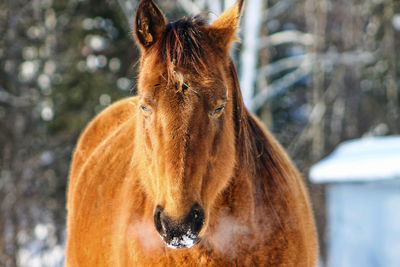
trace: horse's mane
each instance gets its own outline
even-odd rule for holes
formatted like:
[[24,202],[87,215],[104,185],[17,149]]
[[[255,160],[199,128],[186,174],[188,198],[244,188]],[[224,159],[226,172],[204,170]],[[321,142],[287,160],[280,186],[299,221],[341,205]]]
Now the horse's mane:
[[270,201],[268,193],[265,189],[272,190],[276,190],[279,195],[283,195],[288,186],[288,178],[293,175],[295,169],[288,164],[288,159],[283,150],[279,152],[279,145],[275,143],[275,140],[270,140],[271,137],[266,135],[266,133],[255,119],[246,108],[243,101],[237,74],[232,60],[230,66],[231,76],[234,82],[233,95],[234,115],[237,153],[238,161],[241,165],[246,166],[247,171],[250,171],[250,175],[254,178],[253,183],[256,190],[259,190],[261,201]]
[[204,54],[204,49],[203,45],[204,41],[203,33],[199,27],[209,24],[207,20],[201,13],[200,15],[185,17],[176,21],[168,23],[161,38],[154,47],[153,51],[158,54],[157,56],[165,63],[168,71],[168,80],[173,79],[176,75],[175,71],[182,69],[189,68],[196,70],[199,73],[206,70],[206,64]]

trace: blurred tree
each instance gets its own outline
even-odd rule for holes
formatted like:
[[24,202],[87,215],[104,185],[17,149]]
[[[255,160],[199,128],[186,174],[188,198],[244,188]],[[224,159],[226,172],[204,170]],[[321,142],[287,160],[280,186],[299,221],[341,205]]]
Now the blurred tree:
[[[270,62],[258,71],[261,77],[271,72],[275,75],[268,78],[266,89],[274,89],[274,84],[297,73],[302,74],[300,68],[305,67],[305,75],[306,79],[293,79],[283,94],[272,94],[266,98],[273,119],[270,125],[278,138],[288,149],[292,157],[303,172],[307,174],[309,166],[332,151],[343,140],[372,135],[398,134],[400,122],[399,105],[399,53],[394,49],[399,45],[400,30],[394,26],[400,10],[400,3],[390,0],[372,1],[338,1],[324,0],[280,1],[268,1],[270,7],[266,24],[268,35],[265,40],[269,40],[270,45],[267,52]],[[324,255],[324,190],[323,186],[310,186],[320,231],[321,247]],[[307,34],[297,34],[297,42],[284,40],[278,45],[272,45],[272,37],[287,32],[288,27]],[[279,15],[268,19],[273,6],[283,6]],[[284,72],[276,73],[283,68]]]
[[132,64],[136,61],[138,52],[129,35],[130,27],[117,3],[105,2],[100,4],[96,1],[59,0],[25,1],[14,0],[0,3],[0,31],[3,37],[0,41],[0,114],[1,129],[0,136],[1,159],[0,164],[0,266],[62,266],[65,218],[65,194],[69,164],[73,147],[79,134],[88,121],[97,113],[112,102],[122,97],[130,95],[132,88]]

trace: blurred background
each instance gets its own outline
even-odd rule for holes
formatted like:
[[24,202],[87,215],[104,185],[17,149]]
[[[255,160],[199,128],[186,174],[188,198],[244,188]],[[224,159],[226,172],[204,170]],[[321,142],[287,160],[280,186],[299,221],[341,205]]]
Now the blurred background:
[[[63,266],[65,231],[65,199],[69,165],[74,146],[80,133],[90,119],[112,102],[135,94],[137,62],[139,51],[131,35],[131,22],[138,0],[113,0],[1,0],[0,8],[0,266]],[[307,180],[317,220],[321,249],[321,267],[327,259],[326,184],[311,184],[307,178],[311,166],[333,151],[337,145],[346,140],[371,136],[400,134],[399,98],[400,66],[400,0],[247,0],[239,34],[242,41],[235,44],[232,54],[237,66],[246,106],[257,114],[285,147]],[[213,11],[208,14],[211,21],[227,7],[233,4],[233,0],[171,0],[157,2],[170,20],[207,10]]]

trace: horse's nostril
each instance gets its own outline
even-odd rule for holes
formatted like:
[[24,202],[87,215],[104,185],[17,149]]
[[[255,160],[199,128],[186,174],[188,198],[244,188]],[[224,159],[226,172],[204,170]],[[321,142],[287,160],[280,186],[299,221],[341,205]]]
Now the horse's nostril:
[[162,207],[158,206],[157,206],[154,212],[154,223],[156,228],[158,232],[162,235],[166,233],[165,226],[162,222],[161,217],[161,215],[163,211]]
[[191,229],[194,234],[198,234],[201,230],[203,226],[205,218],[205,214],[203,208],[197,203],[193,205],[188,215],[185,220],[186,223],[189,224]]

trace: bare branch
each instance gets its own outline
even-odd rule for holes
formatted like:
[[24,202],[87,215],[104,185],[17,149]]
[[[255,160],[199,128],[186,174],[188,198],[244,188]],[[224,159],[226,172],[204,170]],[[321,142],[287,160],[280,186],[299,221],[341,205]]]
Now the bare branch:
[[272,83],[268,86],[260,91],[253,99],[253,110],[257,110],[262,107],[267,100],[277,95],[282,93],[294,84],[304,78],[311,73],[312,69],[312,65],[309,59],[305,59],[299,68],[294,71],[287,74],[280,79]]
[[373,63],[376,59],[376,57],[374,53],[366,51],[350,51],[341,53],[334,52],[330,52],[317,56],[318,60],[322,60],[326,63],[330,63],[347,65],[351,66],[357,64],[369,64]]
[[[316,60],[324,62],[325,64],[336,65],[347,65],[366,64],[370,64],[374,62],[376,57],[373,53],[364,51],[351,51],[342,53],[330,52],[321,54],[309,53],[308,57],[313,58],[313,62]],[[270,64],[263,66],[259,69],[259,78],[265,76],[269,77],[278,74],[283,71],[286,71],[290,69],[299,67],[303,62],[307,56],[305,55],[299,55],[281,59]]]
[[259,69],[259,78],[264,77],[262,76],[267,76],[269,77],[278,74],[283,71],[290,69],[299,67],[302,64],[306,57],[306,55],[299,55],[297,56],[287,57],[264,66]]
[[312,45],[314,43],[314,39],[312,35],[313,34],[305,33],[295,30],[285,30],[287,31],[283,31],[276,33],[272,34],[268,36],[261,38],[259,42],[259,47],[260,49],[265,48],[271,46],[275,46],[290,43],[298,43],[303,45],[308,46]]
[[289,9],[294,6],[294,0],[280,0],[274,5],[268,8],[268,12],[264,15],[263,20],[264,22],[268,20],[271,20],[284,13],[288,11],[288,9]]
[[27,107],[32,105],[32,99],[28,96],[23,97],[21,96],[16,96],[6,91],[4,88],[0,87],[0,103],[15,107],[21,108],[23,107]]
[[305,55],[297,56],[283,59],[268,65],[262,67],[258,78],[261,79],[261,75],[271,76],[287,69],[298,67],[296,70],[287,74],[262,90],[253,99],[253,106],[254,110],[259,109],[267,100],[276,95],[281,93],[297,82],[311,73],[313,64],[318,61],[323,69],[321,71],[327,71],[327,68],[337,65],[347,65],[351,66],[356,65],[365,65],[373,63],[376,59],[376,57],[373,53],[365,51],[350,51],[345,53],[330,52],[322,54],[312,53]]

